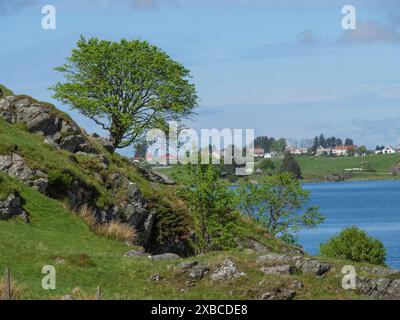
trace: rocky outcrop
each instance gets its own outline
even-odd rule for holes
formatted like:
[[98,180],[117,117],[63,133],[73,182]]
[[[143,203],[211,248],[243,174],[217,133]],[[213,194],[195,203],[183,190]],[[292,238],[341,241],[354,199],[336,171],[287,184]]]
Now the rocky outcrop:
[[172,179],[163,174],[159,173],[158,172],[149,170],[141,166],[134,162],[131,163],[137,168],[137,169],[140,174],[147,179],[154,182],[163,184],[168,185],[173,185],[177,183]]
[[108,188],[115,191],[116,194],[121,190],[126,190],[124,200],[118,207],[111,208],[107,212],[103,212],[103,220],[109,221],[114,219],[118,219],[122,220],[135,228],[139,236],[137,243],[138,245],[142,246],[148,250],[150,249],[150,241],[153,230],[156,215],[156,211],[149,209],[147,200],[143,195],[136,183],[132,182],[126,177],[119,173],[114,173],[109,177]]
[[261,270],[263,273],[270,274],[285,274],[287,275],[295,273],[296,269],[291,265],[277,265],[279,266],[266,267],[262,267]]
[[376,278],[372,279],[364,277],[358,277],[356,280],[356,288],[360,293],[375,299],[396,300],[400,300],[400,279],[392,280],[388,278]]
[[218,267],[210,276],[211,280],[214,281],[224,281],[245,276],[246,276],[246,274],[240,271],[237,266],[234,262],[228,259],[226,259],[223,263],[223,264]]
[[209,269],[207,265],[197,261],[186,261],[179,264],[178,267],[180,271],[178,272],[181,274],[186,274],[192,279],[196,280],[200,280],[208,273]]
[[10,123],[24,123],[28,132],[40,134],[44,136],[47,143],[68,151],[74,153],[81,151],[87,153],[98,153],[97,149],[92,145],[85,132],[73,121],[64,114],[57,111],[49,105],[38,102],[29,97],[21,96],[9,96],[0,100],[0,117]]
[[42,193],[46,193],[48,186],[47,176],[43,172],[39,170],[32,169],[21,156],[15,153],[4,155],[0,155],[0,170],[10,176],[15,178],[19,180],[28,186],[32,187],[36,189]]
[[[321,262],[317,260],[302,256],[293,256],[281,254],[273,253],[268,253],[268,254],[261,256],[257,258],[257,263],[265,266],[261,269],[264,273],[266,269],[270,273],[277,273],[281,270],[289,270],[289,266],[293,267],[300,272],[307,274],[312,274],[318,276],[322,276],[331,270],[331,265],[326,263]],[[275,269],[267,268],[272,265],[273,266],[280,265],[280,268]],[[294,273],[294,268],[290,270]]]
[[341,182],[351,178],[352,177],[352,173],[347,171],[342,171],[344,172],[336,173],[332,173],[325,177],[326,180],[332,182]]
[[[91,183],[91,179],[82,179],[70,172],[63,172],[64,168],[56,168],[60,175],[67,174],[69,179],[67,184],[60,186],[55,185],[50,168],[41,168],[43,172],[32,167],[27,159],[18,154],[18,150],[12,151],[7,154],[0,155],[0,171],[21,181],[27,186],[35,188],[45,195],[61,200],[67,199],[71,208],[78,211],[82,206],[87,205],[93,211],[98,222],[109,222],[113,220],[119,220],[132,226],[136,230],[138,237],[136,244],[144,247],[146,251],[156,255],[168,252],[186,256],[192,253],[184,235],[170,232],[161,239],[160,235],[161,231],[156,225],[159,208],[154,203],[150,205],[137,184],[130,179],[127,175],[117,172],[107,177],[106,172],[93,172],[93,180],[105,187],[109,196],[119,198],[120,202],[103,203],[100,209],[96,205],[100,192],[95,183]],[[112,153],[114,149],[112,142],[95,134],[90,136],[65,114],[50,105],[39,102],[27,96],[8,96],[0,98],[0,117],[11,124],[22,123],[27,132],[42,135],[43,142],[57,149],[62,149],[70,152],[68,159],[76,165],[80,165],[79,156],[86,155],[95,158],[93,162],[101,169],[108,170],[111,163],[103,149]],[[140,171],[145,178],[151,181],[164,184],[171,184],[175,182],[164,175],[145,170]],[[163,212],[170,209],[163,206]]]
[[93,133],[95,134],[90,135],[91,138],[101,145],[104,149],[110,153],[113,153],[114,151],[114,147],[113,143],[109,140],[98,135],[99,134]]
[[28,214],[24,211],[23,206],[22,208],[23,203],[22,199],[16,194],[15,193],[11,193],[5,200],[0,200],[0,220],[4,220],[17,216],[21,217],[24,221],[28,223],[29,221]]

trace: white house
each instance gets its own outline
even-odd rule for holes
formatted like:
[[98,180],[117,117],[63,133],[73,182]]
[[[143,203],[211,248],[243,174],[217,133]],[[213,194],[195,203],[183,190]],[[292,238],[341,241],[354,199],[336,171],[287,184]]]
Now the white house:
[[343,156],[348,155],[351,150],[355,151],[355,146],[338,146],[332,149],[332,155],[339,156]]
[[316,151],[316,156],[329,155],[331,154],[332,150],[331,148],[323,148],[321,145]]
[[307,153],[308,150],[306,148],[302,148],[296,147],[288,146],[286,149],[287,152],[289,152],[294,155],[301,155]]
[[269,159],[270,159],[277,156],[277,153],[275,152],[269,152],[271,153],[266,153],[264,154],[264,158]]
[[254,151],[253,156],[256,157],[264,157],[265,153],[265,150],[262,148],[254,148]]
[[376,154],[392,154],[396,153],[396,151],[393,147],[389,146],[386,146],[386,147],[380,150],[376,150],[375,153]]

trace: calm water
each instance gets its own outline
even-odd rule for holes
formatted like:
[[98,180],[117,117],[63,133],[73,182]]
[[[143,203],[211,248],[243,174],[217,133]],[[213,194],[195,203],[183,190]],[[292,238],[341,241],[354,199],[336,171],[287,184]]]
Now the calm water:
[[298,238],[300,243],[308,253],[315,255],[319,253],[319,244],[325,241],[330,237],[338,233],[344,228],[348,226],[357,226],[363,229],[370,235],[382,241],[386,247],[387,253],[387,264],[392,267],[396,268],[400,268],[400,181],[392,180],[388,181],[372,181],[352,182],[330,183],[305,183],[303,187],[311,192],[311,204],[319,205],[321,213],[327,218],[316,230],[305,230],[298,233]]

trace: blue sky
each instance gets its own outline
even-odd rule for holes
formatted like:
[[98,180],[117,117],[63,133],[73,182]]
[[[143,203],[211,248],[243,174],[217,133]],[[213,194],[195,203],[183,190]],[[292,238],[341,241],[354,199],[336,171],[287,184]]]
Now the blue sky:
[[[395,0],[295,0],[83,0],[0,0],[0,82],[19,93],[26,93],[42,100],[52,101],[49,86],[62,79],[52,68],[63,63],[81,35],[112,40],[140,38],[157,45],[190,69],[200,97],[200,107],[194,121],[187,123],[191,128],[255,128],[256,134],[296,139],[311,138],[320,133],[342,137],[352,136],[357,144],[373,147],[377,144],[400,145],[400,2]],[[351,3],[357,10],[357,30],[347,32],[341,28],[341,7]],[[41,7],[46,4],[53,4],[57,10],[57,30],[46,31],[41,28]],[[99,131],[91,121],[73,112],[73,118],[89,132]],[[53,101],[61,109],[70,112],[69,108]],[[129,154],[133,151],[129,149],[123,152]]]

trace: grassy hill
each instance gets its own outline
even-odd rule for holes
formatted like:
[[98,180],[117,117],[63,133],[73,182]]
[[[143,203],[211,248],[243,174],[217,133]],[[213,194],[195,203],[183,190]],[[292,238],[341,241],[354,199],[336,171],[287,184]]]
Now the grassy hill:
[[311,180],[316,179],[322,179],[331,173],[336,173],[341,172],[347,169],[362,168],[364,163],[368,163],[377,172],[364,172],[352,171],[353,175],[352,179],[387,179],[396,178],[390,171],[391,167],[400,161],[400,154],[395,154],[385,155],[379,154],[381,155],[369,155],[365,157],[325,157],[303,156],[299,157],[298,160],[304,177]]
[[[296,285],[296,299],[357,299],[365,297],[354,291],[346,291],[341,288],[341,267],[350,262],[320,259],[331,264],[333,268],[322,277],[299,272],[289,275],[276,275],[263,273],[255,260],[264,252],[246,248],[241,242],[235,250],[211,252],[200,256],[174,260],[153,260],[146,256],[134,257],[123,257],[126,252],[137,247],[96,234],[84,219],[71,210],[65,199],[55,199],[45,195],[15,179],[0,172],[0,202],[11,193],[16,193],[23,199],[23,209],[29,213],[30,224],[17,217],[0,222],[0,274],[8,267],[11,271],[15,297],[22,299],[58,299],[71,293],[77,299],[94,299],[97,286],[102,287],[103,299],[258,299],[265,293]],[[94,203],[100,208],[107,203],[119,204],[123,199],[120,193],[115,194],[107,183],[109,177],[116,173],[123,174],[135,183],[157,213],[156,225],[159,232],[157,240],[169,234],[180,237],[187,228],[194,228],[193,219],[180,199],[176,196],[174,187],[148,180],[125,157],[108,154],[99,145],[100,155],[108,157],[109,165],[102,166],[98,157],[82,154],[73,154],[45,143],[42,135],[29,133],[23,123],[12,124],[0,119],[0,155],[15,153],[21,156],[32,169],[40,170],[47,174],[59,170],[66,171],[97,191]],[[183,261],[198,261],[207,264],[211,272],[216,270],[227,257],[247,276],[216,283],[207,276],[193,283],[177,266]],[[267,251],[290,254],[295,248],[271,236],[251,219],[242,217],[240,221],[244,239],[255,241]],[[54,265],[57,273],[57,290],[44,290],[41,286],[43,275],[41,271],[44,265]],[[3,282],[0,275],[0,297],[3,295]]]

